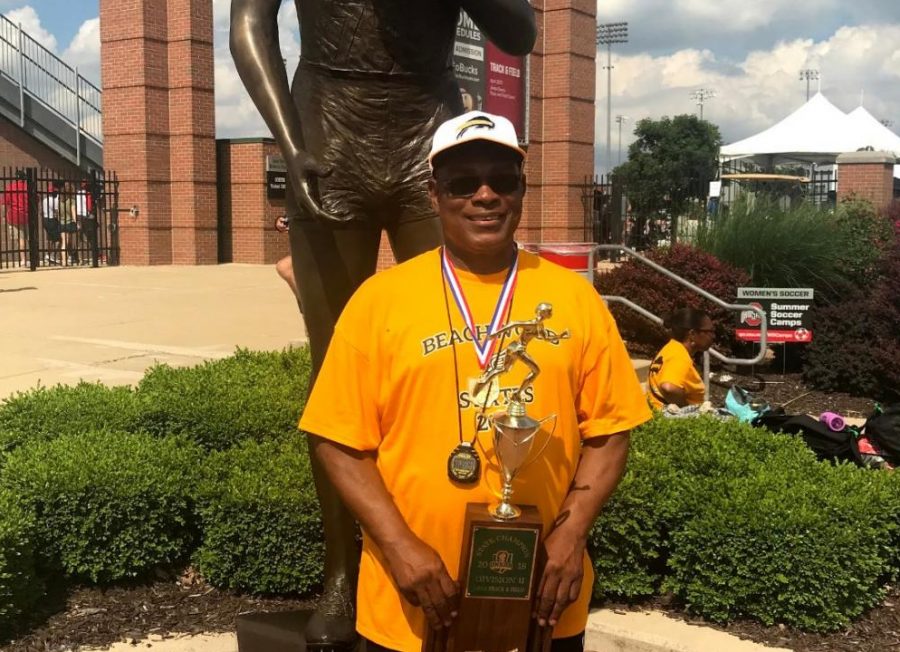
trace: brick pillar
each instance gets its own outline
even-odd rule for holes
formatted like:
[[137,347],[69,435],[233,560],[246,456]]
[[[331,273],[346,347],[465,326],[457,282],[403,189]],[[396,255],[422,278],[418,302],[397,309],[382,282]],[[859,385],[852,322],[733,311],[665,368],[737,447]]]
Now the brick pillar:
[[893,201],[893,168],[896,160],[889,152],[859,151],[839,155],[837,159],[838,169],[838,183],[837,192],[838,202],[852,195],[869,201],[878,209],[882,209]]
[[139,206],[140,214],[135,218],[120,214],[120,240],[123,264],[215,263],[216,259],[215,161],[212,39],[212,9],[210,0],[100,0],[101,38],[101,70],[104,92],[104,167],[117,173],[120,181],[120,207]]
[[117,173],[120,183],[119,207],[139,206],[141,215],[136,219],[120,213],[120,231],[121,259],[124,264],[163,264],[171,262],[169,167],[170,162],[168,112],[167,13],[166,0],[101,0],[101,72],[104,95],[103,127],[104,135],[104,162],[106,169]]
[[591,0],[536,0],[533,4],[537,15],[538,38],[530,60],[530,143],[526,168],[529,182],[519,239],[524,242],[547,242],[580,241],[584,239],[584,207],[581,196],[584,179],[593,175],[594,157],[594,128],[596,3]]
[[211,0],[168,0],[168,56],[172,250],[172,262],[178,264],[213,264],[217,262],[216,219],[215,115],[214,98],[213,14]]

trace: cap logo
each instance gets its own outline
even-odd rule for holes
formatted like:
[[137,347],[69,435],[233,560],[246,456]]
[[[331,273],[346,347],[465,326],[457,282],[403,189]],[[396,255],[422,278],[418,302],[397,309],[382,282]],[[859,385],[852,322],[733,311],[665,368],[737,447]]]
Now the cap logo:
[[494,129],[496,125],[489,117],[481,115],[471,118],[458,127],[456,138],[457,140],[461,139],[468,130],[478,128],[485,128],[490,130]]

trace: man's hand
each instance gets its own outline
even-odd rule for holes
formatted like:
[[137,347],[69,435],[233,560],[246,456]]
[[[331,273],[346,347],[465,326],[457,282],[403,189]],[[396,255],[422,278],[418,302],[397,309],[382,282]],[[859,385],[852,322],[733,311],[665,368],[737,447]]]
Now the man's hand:
[[406,600],[415,606],[421,606],[431,627],[437,629],[450,626],[453,618],[457,617],[458,586],[450,577],[439,555],[428,545],[413,535],[397,546],[384,547],[383,553],[397,588]]
[[575,535],[565,525],[561,525],[547,536],[544,543],[546,561],[537,597],[535,615],[540,626],[555,626],[565,608],[578,598],[583,580],[583,558],[586,542],[583,538]]

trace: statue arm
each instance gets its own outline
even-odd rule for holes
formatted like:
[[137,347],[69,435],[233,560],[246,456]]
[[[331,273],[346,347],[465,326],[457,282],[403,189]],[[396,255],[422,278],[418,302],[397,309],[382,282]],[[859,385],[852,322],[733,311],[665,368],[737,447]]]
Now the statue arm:
[[309,177],[326,173],[304,149],[300,118],[292,99],[288,80],[279,45],[277,15],[282,0],[232,0],[230,22],[230,48],[239,76],[278,144],[284,158],[297,200],[307,212],[321,219],[337,219],[320,208],[312,198],[309,191]]
[[536,39],[537,31],[534,11],[528,0],[461,0],[460,5],[492,42],[505,52],[512,55],[525,55],[531,52]]

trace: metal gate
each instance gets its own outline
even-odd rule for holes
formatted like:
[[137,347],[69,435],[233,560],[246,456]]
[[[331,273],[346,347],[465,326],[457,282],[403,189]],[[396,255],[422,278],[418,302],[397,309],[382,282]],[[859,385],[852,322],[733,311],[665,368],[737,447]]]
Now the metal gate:
[[118,214],[118,182],[114,173],[95,172],[89,175],[79,175],[74,172],[62,173],[41,168],[0,168],[0,269],[27,268],[33,271],[40,268],[119,265]]

